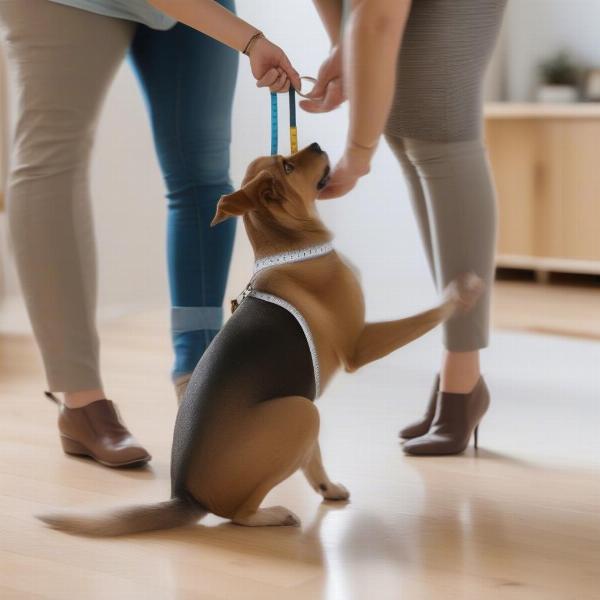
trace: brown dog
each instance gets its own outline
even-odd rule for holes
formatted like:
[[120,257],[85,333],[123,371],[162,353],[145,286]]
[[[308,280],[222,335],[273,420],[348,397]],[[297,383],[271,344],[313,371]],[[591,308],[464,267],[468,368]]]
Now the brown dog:
[[314,203],[319,191],[327,182],[329,159],[316,143],[289,157],[273,156],[256,159],[249,167],[241,189],[220,199],[213,226],[232,216],[242,216],[257,260],[254,278],[236,303],[239,307],[197,365],[181,405],[175,428],[172,468],[173,496],[170,501],[155,505],[133,507],[96,515],[47,515],[39,518],[56,528],[89,535],[114,535],[176,526],[193,522],[208,511],[247,526],[300,524],[298,518],[285,507],[259,508],[263,499],[272,488],[301,467],[311,486],[327,500],[344,500],[350,496],[345,487],[330,480],[322,464],[318,441],[319,415],[313,402],[341,366],[350,373],[414,340],[460,310],[472,308],[483,287],[476,275],[465,275],[446,288],[441,305],[414,316],[390,322],[366,323],[363,295],[355,273],[330,246],[332,236],[319,219]]

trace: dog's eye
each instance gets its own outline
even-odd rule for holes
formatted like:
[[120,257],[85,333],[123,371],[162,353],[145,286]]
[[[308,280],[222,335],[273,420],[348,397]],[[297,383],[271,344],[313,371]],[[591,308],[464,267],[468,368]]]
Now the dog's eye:
[[291,162],[284,160],[283,162],[283,166],[285,174],[288,175],[294,171],[295,167]]

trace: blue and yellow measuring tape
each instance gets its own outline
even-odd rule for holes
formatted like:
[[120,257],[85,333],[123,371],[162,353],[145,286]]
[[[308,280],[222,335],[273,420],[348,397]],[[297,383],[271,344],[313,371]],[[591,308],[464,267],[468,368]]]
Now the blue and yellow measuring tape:
[[[290,87],[289,94],[289,108],[290,124],[289,128],[290,136],[290,146],[292,155],[298,151],[298,140],[296,118],[296,93],[304,98],[309,98],[309,96],[300,90],[296,91],[293,87]],[[278,94],[271,91],[271,155],[276,155],[278,152]],[[301,82],[304,80],[309,81],[314,85],[318,82],[314,77],[306,76],[300,77]]]
[[[289,94],[289,114],[290,122],[289,129],[291,154],[298,152],[298,143],[296,117],[296,107],[295,90],[290,87]],[[276,155],[278,152],[278,94],[271,91],[271,155]]]

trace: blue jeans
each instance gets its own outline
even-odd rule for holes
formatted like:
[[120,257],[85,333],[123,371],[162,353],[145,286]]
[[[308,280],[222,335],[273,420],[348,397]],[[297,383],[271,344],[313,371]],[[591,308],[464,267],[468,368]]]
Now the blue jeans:
[[[236,52],[185,25],[177,24],[172,30],[158,31],[139,25],[130,50],[130,57],[144,94],[151,120],[155,144],[167,191],[167,253],[172,313],[172,339],[175,356],[173,379],[191,372],[221,326],[223,319],[222,309],[235,232],[235,220],[230,220],[214,228],[210,226],[219,197],[232,191],[229,175],[229,152],[231,137],[231,112],[237,72],[238,57]],[[233,0],[220,0],[221,5],[234,11]]]

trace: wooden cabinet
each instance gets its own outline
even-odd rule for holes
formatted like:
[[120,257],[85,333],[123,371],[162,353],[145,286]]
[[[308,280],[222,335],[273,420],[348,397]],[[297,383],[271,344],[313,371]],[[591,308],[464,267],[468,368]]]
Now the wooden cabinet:
[[486,138],[498,193],[499,219],[498,266],[526,268],[541,271],[557,271],[591,273],[600,273],[600,104],[551,105],[498,103],[486,106]]

